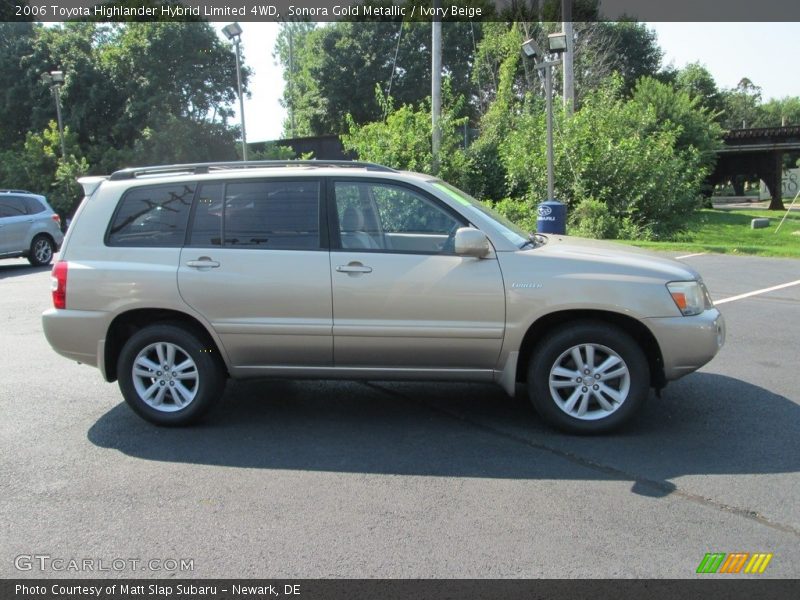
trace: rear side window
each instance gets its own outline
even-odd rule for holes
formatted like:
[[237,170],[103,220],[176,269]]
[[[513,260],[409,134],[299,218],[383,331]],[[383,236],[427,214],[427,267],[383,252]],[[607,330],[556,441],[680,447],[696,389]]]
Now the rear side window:
[[25,205],[27,210],[27,213],[31,215],[41,213],[45,211],[45,207],[42,202],[41,202],[35,198],[27,197],[29,198],[24,198]]
[[22,198],[12,196],[0,197],[0,217],[8,217],[23,216],[27,214],[27,212]]
[[191,246],[220,246],[242,248],[308,250],[320,248],[320,184],[316,181],[278,181],[216,183],[203,185],[200,192],[189,242]]
[[111,246],[154,247],[181,247],[184,242],[188,218],[194,195],[195,183],[134,188],[124,195],[117,209],[107,236],[107,244]]

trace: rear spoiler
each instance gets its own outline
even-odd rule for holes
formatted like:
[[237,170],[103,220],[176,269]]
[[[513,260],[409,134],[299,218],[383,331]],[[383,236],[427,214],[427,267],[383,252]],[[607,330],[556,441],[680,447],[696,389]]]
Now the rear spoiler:
[[100,184],[108,179],[108,176],[88,176],[78,178],[77,181],[82,187],[86,197],[90,197],[96,191]]

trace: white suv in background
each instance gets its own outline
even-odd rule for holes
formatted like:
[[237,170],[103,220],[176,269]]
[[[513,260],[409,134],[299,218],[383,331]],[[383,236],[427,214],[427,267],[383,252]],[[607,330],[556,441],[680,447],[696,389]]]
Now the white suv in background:
[[533,406],[549,423],[569,431],[588,433],[608,431],[628,421],[643,404],[651,387],[659,388],[709,362],[724,342],[724,324],[697,272],[678,262],[619,245],[552,235],[528,235],[471,197],[436,178],[365,163],[305,161],[181,165],[121,170],[110,176],[81,179],[86,196],[73,221],[53,273],[53,307],[43,315],[45,335],[55,350],[68,358],[98,367],[108,381],[118,380],[125,399],[139,415],[157,424],[174,425],[195,421],[221,397],[227,377],[456,380],[494,382],[513,395],[518,383],[526,383]]
[[26,257],[32,265],[37,266],[49,264],[63,241],[60,216],[48,205],[45,197],[22,190],[0,190],[0,259],[7,258]]

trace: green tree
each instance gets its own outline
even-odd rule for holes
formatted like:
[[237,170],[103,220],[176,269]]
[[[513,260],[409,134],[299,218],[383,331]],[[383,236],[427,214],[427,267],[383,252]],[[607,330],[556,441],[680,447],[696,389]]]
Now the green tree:
[[64,137],[67,156],[62,158],[59,130],[55,121],[51,121],[42,132],[28,132],[24,142],[4,151],[0,152],[0,178],[6,186],[27,189],[47,196],[53,208],[63,216],[71,214],[80,198],[80,188],[75,181],[75,178],[86,173],[89,166],[81,152],[76,135],[67,127],[64,132]]
[[26,133],[31,125],[31,107],[35,105],[36,86],[29,76],[24,64],[25,58],[31,54],[35,39],[36,26],[29,22],[0,22],[0,148],[7,147],[24,140]]
[[715,115],[702,105],[700,95],[692,96],[688,90],[675,88],[650,77],[640,79],[633,93],[632,100],[655,111],[657,122],[654,129],[664,129],[674,124],[676,130],[676,151],[696,150],[705,169],[711,169],[716,161],[716,152],[721,146],[722,129],[715,120]]
[[761,88],[755,85],[748,77],[741,79],[736,88],[723,92],[724,110],[722,124],[727,129],[746,128],[756,126],[759,118],[759,107],[761,103]]
[[696,62],[688,64],[676,73],[675,82],[677,89],[687,92],[691,97],[699,99],[699,104],[718,119],[724,111],[724,100],[723,95],[719,90],[713,77],[704,65]]
[[795,96],[793,97],[785,97],[781,99],[772,99],[764,103],[759,106],[759,114],[756,120],[756,126],[761,127],[795,126],[800,125],[800,97]]
[[348,150],[355,151],[360,159],[378,163],[400,169],[435,174],[458,185],[462,183],[466,168],[466,157],[462,145],[461,129],[466,121],[465,117],[456,117],[462,110],[463,99],[449,100],[453,97],[446,84],[443,96],[445,100],[441,121],[442,139],[440,168],[438,173],[434,173],[431,140],[432,131],[429,100],[425,100],[417,106],[404,105],[395,110],[392,98],[384,99],[380,88],[376,87],[375,93],[387,114],[386,120],[360,125],[348,115],[349,133],[342,136],[343,145]]
[[[379,85],[383,96],[391,95],[398,105],[417,104],[430,94],[431,30],[429,23],[380,20],[376,21],[338,22],[320,28],[292,23],[284,26],[275,49],[275,57],[283,67],[286,83],[283,104],[290,110],[290,119],[283,126],[286,135],[319,135],[347,131],[347,114],[358,124],[383,119],[385,114],[373,91]],[[463,96],[467,101],[464,106],[465,114],[474,114],[476,99],[470,79],[475,50],[481,38],[482,25],[470,22],[444,22],[443,27],[443,71],[449,77],[454,94]],[[293,134],[291,117],[295,117]]]

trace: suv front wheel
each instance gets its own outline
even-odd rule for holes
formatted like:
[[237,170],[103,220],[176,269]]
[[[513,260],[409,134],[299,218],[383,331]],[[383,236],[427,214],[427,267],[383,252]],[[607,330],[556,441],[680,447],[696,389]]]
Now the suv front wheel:
[[200,339],[195,333],[180,325],[164,324],[154,324],[135,333],[125,344],[119,356],[117,371],[120,388],[126,401],[137,414],[158,425],[184,425],[195,421],[205,414],[222,395],[225,385],[225,370],[214,349]]
[[537,348],[529,364],[528,377],[528,392],[535,409],[549,423],[567,432],[588,434],[608,432],[627,422],[642,406],[649,391],[649,367],[645,356],[638,344],[628,335],[619,329],[604,323],[587,321],[571,323],[549,335]]

